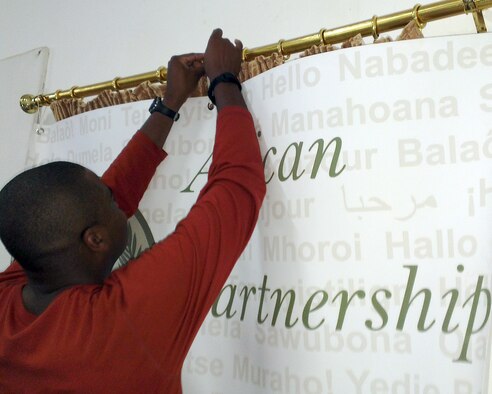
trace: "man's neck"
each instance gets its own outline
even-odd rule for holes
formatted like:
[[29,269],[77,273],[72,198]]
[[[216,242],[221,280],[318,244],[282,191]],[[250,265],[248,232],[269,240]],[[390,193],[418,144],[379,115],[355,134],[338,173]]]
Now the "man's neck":
[[41,274],[26,271],[28,282],[24,287],[22,291],[22,297],[25,308],[30,312],[36,315],[41,314],[60,293],[74,286],[89,284],[98,284],[102,283],[100,279],[95,277],[90,272],[81,270],[63,270],[59,269],[50,275],[45,272]]
[[70,287],[61,288],[51,292],[46,292],[40,291],[34,286],[29,283],[23,287],[22,292],[22,298],[24,306],[28,312],[36,315],[40,315],[51,303],[60,293]]

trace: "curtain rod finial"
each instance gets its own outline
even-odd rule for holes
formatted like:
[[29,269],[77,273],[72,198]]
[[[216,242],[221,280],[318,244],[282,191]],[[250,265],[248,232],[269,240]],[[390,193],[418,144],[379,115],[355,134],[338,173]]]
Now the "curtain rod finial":
[[32,114],[36,113],[38,111],[39,107],[38,103],[36,101],[34,96],[29,94],[24,94],[20,99],[20,105],[23,111],[27,113]]

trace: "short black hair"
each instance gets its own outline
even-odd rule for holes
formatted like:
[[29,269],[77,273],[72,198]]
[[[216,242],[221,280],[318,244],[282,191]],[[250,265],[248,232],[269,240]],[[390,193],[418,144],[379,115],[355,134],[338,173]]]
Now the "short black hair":
[[95,190],[88,177],[89,170],[77,164],[61,161],[56,161],[26,171],[13,178],[0,192],[0,238],[9,253],[26,269],[33,272],[41,272],[44,268],[35,262],[53,253],[61,252],[79,239],[83,230],[97,220],[98,214],[98,203]]

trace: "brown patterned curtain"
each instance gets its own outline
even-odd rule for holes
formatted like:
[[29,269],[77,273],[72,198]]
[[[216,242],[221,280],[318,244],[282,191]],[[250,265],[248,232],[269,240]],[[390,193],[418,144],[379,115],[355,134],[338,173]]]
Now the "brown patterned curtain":
[[[83,99],[67,99],[55,101],[50,106],[57,121],[82,113],[96,109],[120,104],[150,99],[157,97],[163,97],[165,92],[166,84],[144,82],[135,88],[126,90],[116,91],[112,91],[108,90],[103,92],[90,101],[84,102]],[[286,62],[281,55],[275,53],[268,57],[260,56],[248,62],[243,62],[241,71],[239,75],[240,82],[243,82],[253,77],[280,65]],[[413,20],[402,30],[401,34],[394,40],[403,40],[414,39],[423,37],[422,33]],[[300,54],[300,58],[339,49],[339,47],[328,44],[329,45],[317,45],[312,47]],[[208,84],[205,76],[199,82],[199,84],[192,96],[197,97],[207,95]],[[343,48],[365,45],[360,34],[343,43],[340,48]],[[375,43],[394,41],[389,37],[381,37],[373,42]]]

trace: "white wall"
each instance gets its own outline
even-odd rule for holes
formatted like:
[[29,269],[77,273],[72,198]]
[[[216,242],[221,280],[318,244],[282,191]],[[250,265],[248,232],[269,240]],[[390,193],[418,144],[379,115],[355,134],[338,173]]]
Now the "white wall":
[[[375,1],[349,0],[342,2],[323,0],[300,1],[286,0],[252,0],[248,2],[225,0],[193,1],[124,0],[116,1],[87,0],[83,1],[65,0],[47,0],[43,1],[23,0],[10,1],[0,0],[0,59],[38,47],[47,46],[51,52],[46,85],[47,92],[63,89],[147,71],[167,64],[167,60],[174,54],[192,51],[203,51],[210,33],[214,27],[222,27],[227,37],[242,39],[245,46],[253,47],[316,32],[324,27],[328,28],[370,18],[373,14],[382,15],[413,7],[417,0],[381,0]],[[474,24],[471,16],[461,16],[428,25],[424,32],[427,36],[473,32]],[[487,18],[492,28],[492,13],[488,12]]]

